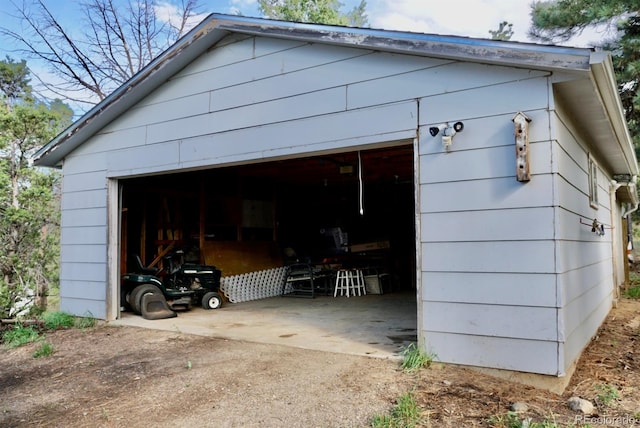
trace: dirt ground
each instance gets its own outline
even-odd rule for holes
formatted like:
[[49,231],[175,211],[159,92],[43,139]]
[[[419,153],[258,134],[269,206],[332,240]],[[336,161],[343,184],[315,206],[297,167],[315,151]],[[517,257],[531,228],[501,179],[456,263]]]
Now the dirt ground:
[[102,325],[86,330],[62,330],[46,333],[46,339],[56,351],[49,357],[33,358],[32,353],[41,344],[30,344],[14,349],[0,348],[0,427],[368,427],[374,415],[388,414],[401,394],[411,391],[423,411],[425,426],[440,427],[507,426],[504,416],[513,402],[525,402],[529,409],[519,417],[554,422],[559,426],[575,426],[576,414],[567,407],[567,398],[576,395],[594,402],[598,416],[610,419],[593,419],[590,426],[640,426],[640,302],[624,299],[611,312],[606,322],[584,353],[566,391],[561,395],[491,377],[467,368],[438,364],[415,373],[402,372],[399,360],[352,356],[279,346],[216,339],[171,332]]

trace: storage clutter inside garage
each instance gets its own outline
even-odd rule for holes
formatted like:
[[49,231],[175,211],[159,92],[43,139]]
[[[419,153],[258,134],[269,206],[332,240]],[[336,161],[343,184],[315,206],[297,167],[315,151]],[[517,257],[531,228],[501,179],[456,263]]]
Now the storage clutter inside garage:
[[[187,260],[215,266],[223,272],[222,288],[229,299],[239,301],[281,294],[313,297],[318,294],[334,295],[337,272],[341,269],[359,269],[367,286],[362,291],[377,294],[415,290],[415,208],[414,201],[413,146],[407,143],[390,147],[216,168],[187,172],[122,180],[121,239],[121,274],[130,271],[137,255],[145,266],[162,267],[163,257],[178,248],[184,250]],[[315,282],[310,286],[302,281],[293,281],[293,266],[309,266]],[[236,277],[236,287],[268,288],[243,298],[229,295]],[[246,279],[247,275],[257,278],[249,285]]]

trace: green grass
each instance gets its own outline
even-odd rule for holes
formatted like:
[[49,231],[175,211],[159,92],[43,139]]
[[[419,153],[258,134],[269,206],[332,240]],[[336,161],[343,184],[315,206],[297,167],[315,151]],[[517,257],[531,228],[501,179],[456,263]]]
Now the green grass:
[[640,285],[636,285],[631,287],[624,292],[625,296],[632,299],[640,299]]
[[59,311],[53,312],[45,312],[42,317],[44,324],[47,329],[54,330],[64,328],[69,328],[74,326],[75,322],[75,317],[65,312]]
[[81,317],[76,317],[75,319],[74,326],[79,329],[84,329],[91,328],[95,327],[96,323],[96,320],[90,313],[85,316]]
[[423,422],[422,413],[417,403],[415,398],[411,392],[407,392],[400,397],[397,402],[390,415],[380,415],[373,418],[371,425],[374,428],[412,428]]
[[401,367],[404,371],[409,372],[413,372],[418,370],[424,367],[429,367],[435,359],[435,355],[423,352],[415,343],[410,343],[402,352],[403,359],[402,362]]
[[620,396],[619,392],[615,386],[607,384],[600,384],[595,387],[598,393],[595,400],[598,405],[602,407],[609,407],[613,402],[619,400]]
[[558,428],[562,427],[555,422],[553,416],[551,419],[547,419],[541,422],[535,422],[530,419],[532,418],[525,418],[521,419],[516,412],[509,411],[509,412],[503,414],[490,417],[488,421],[490,426],[493,428]]
[[7,347],[13,348],[21,346],[27,343],[34,342],[41,339],[41,338],[37,330],[31,326],[27,326],[17,325],[12,329],[7,331],[2,335],[3,342]]
[[37,358],[44,357],[52,355],[54,351],[53,346],[52,344],[45,342],[44,342],[33,352],[32,357]]

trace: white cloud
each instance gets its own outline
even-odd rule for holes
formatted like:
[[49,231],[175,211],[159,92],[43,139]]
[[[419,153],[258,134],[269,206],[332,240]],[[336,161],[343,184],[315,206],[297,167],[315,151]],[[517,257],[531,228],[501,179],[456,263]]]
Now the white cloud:
[[[159,2],[154,9],[155,14],[157,19],[173,26],[178,27],[181,21],[182,17],[178,10],[177,6],[167,2]],[[207,13],[194,15],[188,18],[185,28],[185,33],[200,23],[209,14]]]
[[[408,31],[446,35],[454,35],[479,38],[490,38],[489,30],[497,30],[500,22],[505,21],[513,24],[514,35],[511,40],[523,42],[532,42],[527,35],[531,22],[531,0],[372,0],[368,0],[368,14],[371,27],[392,30]],[[587,46],[591,42],[601,40],[607,36],[606,28],[602,26],[596,29],[590,29],[580,36],[564,44],[575,46]]]

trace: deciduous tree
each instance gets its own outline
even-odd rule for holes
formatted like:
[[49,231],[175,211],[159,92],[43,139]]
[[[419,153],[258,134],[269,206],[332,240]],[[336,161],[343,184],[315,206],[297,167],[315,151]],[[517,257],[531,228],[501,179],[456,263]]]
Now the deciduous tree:
[[172,44],[204,16],[197,15],[198,0],[169,0],[162,2],[154,0],[88,0],[76,3],[83,21],[80,25],[70,29],[44,0],[26,0],[19,4],[11,1],[14,7],[14,16],[22,25],[24,32],[0,27],[0,34],[12,39],[23,47],[18,52],[21,57],[42,62],[47,65],[47,71],[56,77],[35,75],[40,84],[63,99],[94,104],[103,99],[145,66],[154,58]]
[[366,27],[368,24],[368,19],[366,15],[366,0],[361,0],[358,6],[354,7],[351,11],[344,13],[340,11],[344,4],[337,0],[259,0],[259,7],[262,13],[269,18],[273,19],[298,22],[318,23],[336,25],[359,27]]

